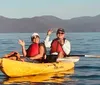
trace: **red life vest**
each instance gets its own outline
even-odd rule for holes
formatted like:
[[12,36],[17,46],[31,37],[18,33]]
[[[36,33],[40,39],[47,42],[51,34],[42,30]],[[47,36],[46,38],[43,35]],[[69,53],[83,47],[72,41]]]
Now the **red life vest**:
[[57,53],[61,52],[65,55],[66,55],[64,51],[63,50],[62,46],[61,45],[58,41],[58,39],[54,39],[51,45],[51,48],[50,53],[52,53],[57,52]]
[[38,54],[39,54],[39,44],[38,43],[34,43],[30,45],[27,51],[27,56],[32,57],[30,56],[34,56]]

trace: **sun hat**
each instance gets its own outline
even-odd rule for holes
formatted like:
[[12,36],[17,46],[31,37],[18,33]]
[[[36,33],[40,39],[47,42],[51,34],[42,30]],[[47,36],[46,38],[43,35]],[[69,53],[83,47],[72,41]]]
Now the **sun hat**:
[[31,37],[39,36],[39,34],[37,33],[33,33]]

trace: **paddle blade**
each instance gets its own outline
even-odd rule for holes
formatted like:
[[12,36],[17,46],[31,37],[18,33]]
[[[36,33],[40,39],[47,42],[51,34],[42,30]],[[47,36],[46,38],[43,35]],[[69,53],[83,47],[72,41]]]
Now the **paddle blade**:
[[60,58],[56,59],[59,61],[68,62],[78,62],[79,61],[79,57],[68,57],[64,58]]
[[85,55],[85,57],[96,58],[100,58],[100,55]]

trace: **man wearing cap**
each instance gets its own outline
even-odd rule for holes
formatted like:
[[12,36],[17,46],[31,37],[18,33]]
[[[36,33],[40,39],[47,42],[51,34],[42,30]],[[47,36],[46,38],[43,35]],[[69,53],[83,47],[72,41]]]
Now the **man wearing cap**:
[[66,56],[69,55],[71,49],[70,42],[69,41],[65,39],[65,33],[64,29],[60,28],[59,28],[56,33],[57,38],[56,38],[52,41],[53,40],[49,41],[50,36],[53,31],[51,30],[48,31],[47,34],[46,38],[44,42],[45,42],[45,46],[50,48],[51,46],[50,53],[52,55],[58,55],[57,58],[61,58]]

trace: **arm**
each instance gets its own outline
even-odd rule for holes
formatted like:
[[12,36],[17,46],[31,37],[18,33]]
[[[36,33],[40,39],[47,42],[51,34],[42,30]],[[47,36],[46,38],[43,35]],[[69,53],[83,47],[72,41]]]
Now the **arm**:
[[45,45],[45,46],[50,48],[51,46],[52,41],[53,40],[49,41],[50,36],[48,35],[47,35],[44,41]]
[[51,33],[54,32],[52,30],[48,30],[45,40],[44,39],[45,46],[50,48],[51,46],[52,41],[53,40],[49,41]]
[[69,41],[67,40],[65,40],[65,42],[62,47],[64,51],[66,54],[66,55],[70,55],[69,54],[71,50],[71,46]]
[[39,59],[43,57],[45,51],[43,46],[40,46],[40,53],[37,55],[29,58],[32,59]]
[[22,49],[22,52],[23,56],[26,56],[27,53],[25,47],[25,42],[23,40],[19,40],[19,42],[17,42],[21,45]]

